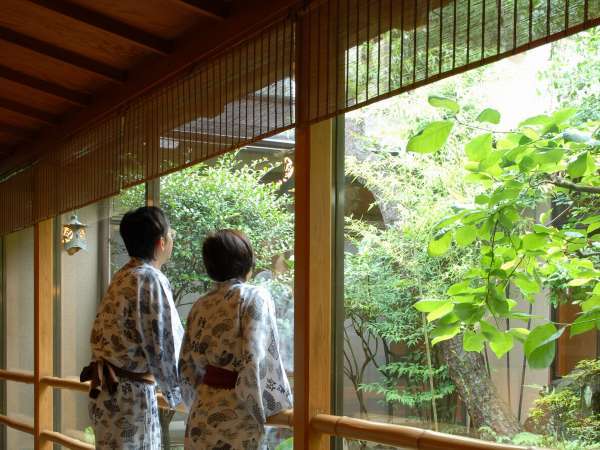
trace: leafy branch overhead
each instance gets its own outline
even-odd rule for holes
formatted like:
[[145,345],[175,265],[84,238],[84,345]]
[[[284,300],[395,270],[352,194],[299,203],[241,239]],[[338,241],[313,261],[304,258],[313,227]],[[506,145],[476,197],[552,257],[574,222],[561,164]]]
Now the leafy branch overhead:
[[[428,244],[428,253],[435,257],[445,255],[453,244],[459,247],[474,246],[480,253],[480,263],[469,270],[463,279],[449,288],[445,295],[434,299],[424,298],[413,304],[417,310],[427,314],[427,320],[435,324],[431,336],[433,345],[462,333],[464,350],[481,352],[486,344],[500,358],[518,343],[522,344],[530,368],[545,368],[551,364],[555,355],[556,340],[564,333],[573,336],[600,328],[600,271],[598,267],[600,252],[600,214],[598,210],[600,187],[598,167],[600,150],[600,121],[574,125],[570,122],[578,111],[574,109],[563,109],[551,115],[538,115],[521,122],[516,129],[497,131],[494,126],[500,123],[500,112],[486,108],[470,123],[462,120],[459,105],[449,98],[430,97],[429,104],[447,111],[446,119],[429,123],[408,141],[407,151],[419,153],[434,153],[442,148],[454,130],[462,127],[480,132],[465,145],[467,181],[479,186],[479,192],[468,205],[455,206],[453,213],[437,223],[435,238]],[[549,298],[555,307],[563,301],[579,305],[581,312],[573,323],[556,323],[531,315],[531,308],[522,311],[518,301],[525,298],[531,305]],[[529,326],[513,327],[520,321]],[[509,322],[511,327],[499,327]],[[537,326],[529,327],[534,319]]]

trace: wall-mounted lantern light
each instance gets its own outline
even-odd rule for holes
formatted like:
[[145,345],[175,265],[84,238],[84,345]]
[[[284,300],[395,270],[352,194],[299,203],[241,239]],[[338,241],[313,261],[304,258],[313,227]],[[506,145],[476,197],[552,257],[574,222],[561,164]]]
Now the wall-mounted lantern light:
[[73,214],[70,219],[69,222],[63,225],[62,236],[63,246],[69,255],[73,255],[80,250],[87,250],[87,244],[86,239],[87,235],[86,230],[88,226],[80,222],[76,214]]

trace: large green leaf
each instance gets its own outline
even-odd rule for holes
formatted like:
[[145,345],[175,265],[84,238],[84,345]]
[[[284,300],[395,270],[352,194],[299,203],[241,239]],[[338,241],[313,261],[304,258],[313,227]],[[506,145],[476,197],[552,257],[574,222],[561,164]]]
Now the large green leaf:
[[448,303],[444,300],[424,299],[417,302],[412,306],[420,312],[430,313],[429,312],[433,311],[439,307],[443,304]]
[[582,314],[575,320],[571,326],[570,331],[570,336],[572,337],[586,332],[592,330],[596,328],[600,329],[600,306],[593,309]]
[[463,347],[465,351],[472,352],[480,352],[484,349],[485,337],[482,335],[469,330],[466,330],[463,336]]
[[428,103],[437,108],[443,108],[449,110],[455,114],[459,112],[460,108],[457,102],[451,99],[445,97],[439,96],[430,96],[428,99]]
[[460,330],[460,326],[457,322],[455,324],[439,326],[432,330],[431,335],[432,341],[432,345],[436,345],[438,343],[452,338],[458,334]]
[[490,347],[495,354],[496,354],[497,358],[500,358],[514,347],[514,340],[512,335],[508,332],[496,334],[493,339],[490,340]]
[[497,110],[489,108],[485,108],[479,115],[478,114],[477,121],[481,122],[485,122],[493,124],[499,124],[501,116],[499,112]]
[[444,121],[437,121],[430,123],[419,133],[409,139],[407,146],[408,151],[419,153],[432,153],[438,151],[446,142],[453,127],[453,122],[448,120]]
[[427,321],[431,322],[443,317],[451,312],[454,308],[454,304],[449,301],[443,301],[437,308],[430,312],[427,316]]
[[519,273],[515,275],[514,283],[526,296],[537,293],[541,290],[541,287],[537,281],[532,277],[523,273]]
[[450,232],[446,232],[444,235],[439,238],[431,240],[428,246],[428,254],[431,256],[442,256],[447,252],[450,247],[452,239],[452,235]]
[[538,369],[548,368],[554,360],[556,348],[555,341],[562,335],[564,328],[559,329],[552,323],[548,323],[534,328],[530,333],[525,342],[524,348],[527,360],[531,368]]
[[480,162],[486,159],[492,150],[493,137],[491,133],[486,133],[473,138],[470,142],[466,144],[465,149],[466,154],[470,161]]
[[497,328],[485,320],[481,320],[480,325],[481,331],[486,338],[491,341],[497,337],[497,335],[501,333]]
[[577,113],[577,109],[573,108],[566,108],[558,111],[554,113],[551,117],[553,123],[559,125],[560,125],[566,122],[570,119]]
[[455,230],[455,238],[457,245],[461,247],[465,247],[471,244],[476,239],[477,235],[477,228],[472,225],[466,225]]
[[593,158],[588,152],[584,152],[579,155],[576,159],[568,164],[567,169],[568,174],[573,178],[578,178],[583,176],[589,171],[590,167],[593,163]]
[[529,126],[540,126],[545,127],[552,123],[553,121],[551,117],[546,115],[538,115],[526,119],[519,124],[519,128],[523,129]]
[[537,163],[541,165],[548,164],[555,164],[561,161],[564,156],[564,150],[556,148],[554,149],[548,149],[538,152],[533,156]]
[[522,245],[525,250],[538,250],[544,247],[548,242],[548,237],[543,234],[532,233],[525,235],[522,239]]
[[525,328],[521,328],[517,327],[518,328],[511,328],[509,331],[512,336],[516,339],[523,343],[525,342],[530,332],[531,331]]

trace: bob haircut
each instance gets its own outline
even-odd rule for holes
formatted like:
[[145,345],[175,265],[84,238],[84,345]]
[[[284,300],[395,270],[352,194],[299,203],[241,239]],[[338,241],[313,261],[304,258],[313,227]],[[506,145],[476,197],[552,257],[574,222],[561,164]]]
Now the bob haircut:
[[127,212],[122,219],[120,225],[120,233],[130,257],[137,257],[146,260],[153,260],[157,241],[162,237],[166,237],[170,227],[169,222],[163,210],[157,207],[141,207],[137,209]]
[[252,271],[255,265],[255,256],[250,242],[246,236],[240,231],[228,229],[224,229],[212,233],[208,235],[204,242],[202,251],[204,263],[207,273],[211,279],[218,282],[222,282],[232,279],[238,279],[245,281],[246,276]]

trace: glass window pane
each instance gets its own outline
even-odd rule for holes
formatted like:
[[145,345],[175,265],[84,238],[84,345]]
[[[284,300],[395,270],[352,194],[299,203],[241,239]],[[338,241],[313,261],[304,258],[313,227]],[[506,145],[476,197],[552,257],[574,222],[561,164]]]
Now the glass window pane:
[[[161,178],[160,189],[160,205],[166,212],[176,233],[173,255],[164,270],[172,285],[177,308],[184,323],[195,300],[213,286],[203,267],[201,251],[203,240],[210,231],[225,228],[239,229],[249,236],[257,256],[257,263],[252,282],[264,286],[270,291],[275,303],[280,339],[280,350],[292,384],[293,380],[293,268],[292,260],[293,242],[293,182],[294,132],[288,132],[246,147],[236,153],[223,156]],[[178,413],[170,421],[170,445],[183,445],[186,417]],[[269,429],[267,435],[272,447],[292,434],[287,430]]]
[[[523,320],[508,313],[483,316],[500,337],[493,346],[486,344],[482,351],[465,351],[461,335],[434,343],[434,338],[450,335],[455,323],[480,333],[480,317],[468,323],[469,300],[478,301],[477,291],[464,294],[464,304],[448,302],[453,309],[439,314],[445,328],[413,307],[418,300],[449,299],[448,288],[497,263],[494,280],[512,272],[511,257],[495,263],[486,258],[485,228],[470,229],[467,221],[439,223],[459,211],[485,211],[492,200],[490,186],[509,175],[511,165],[504,157],[506,131],[516,129],[522,120],[568,107],[580,108],[571,126],[583,127],[586,120],[598,120],[598,107],[589,105],[589,95],[598,98],[598,84],[587,75],[588,67],[600,67],[599,33],[595,30],[418,89],[346,114],[343,120],[344,135],[343,194],[344,211],[337,212],[344,222],[337,254],[343,254],[343,288],[337,302],[344,315],[336,324],[338,373],[336,387],[338,414],[370,420],[419,427],[500,442],[556,448],[596,449],[600,442],[600,425],[597,398],[600,339],[596,329],[571,337],[568,328],[557,341],[545,368],[533,368],[526,360],[521,338],[543,323],[558,327],[573,322],[582,314],[582,300],[598,298],[577,288],[567,264],[537,269],[535,258],[519,269],[547,280],[529,294],[521,279],[499,286],[494,297],[485,296],[483,302],[507,297],[511,310],[531,315]],[[568,231],[567,225],[583,230],[589,225],[582,220],[597,215],[600,209],[595,198],[545,191],[538,195],[526,190],[528,171],[515,162],[521,172],[514,176],[515,183],[523,182],[530,204],[515,211],[520,224],[496,230],[498,240],[515,229],[538,233],[540,221]],[[442,147],[432,151],[411,141],[426,125],[434,121],[452,121],[454,128]],[[500,161],[488,184],[478,182],[472,172],[493,171],[496,163],[473,154],[478,151],[470,140],[488,131],[495,133],[485,150]],[[600,263],[594,252],[586,249],[571,256],[576,263],[597,271]],[[487,107],[500,111],[501,122],[477,120],[479,113]],[[371,443],[343,441],[343,448],[385,448]],[[456,99],[460,107],[457,119],[444,102],[440,97]],[[498,212],[513,203],[497,200]],[[500,339],[510,343],[510,351],[502,352]],[[505,256],[523,249],[512,249],[508,241]],[[433,96],[447,108],[434,108]],[[440,238],[449,231],[447,245]],[[544,131],[559,137],[560,131]],[[555,277],[548,277],[544,270],[552,271]],[[508,327],[514,330],[510,335],[503,333]],[[537,180],[544,184],[544,171]]]
[[24,230],[9,234],[4,237],[5,264],[4,268],[5,274],[6,316],[5,320],[6,326],[6,369],[11,370],[20,370],[33,371],[34,365],[34,338],[33,334],[34,312],[34,236],[33,227]]
[[[6,235],[3,239],[4,249],[3,269],[4,273],[5,317],[2,318],[5,329],[5,369],[34,372],[34,338],[33,334],[34,312],[34,236],[33,227],[23,230]],[[6,414],[11,417],[29,423],[33,423],[34,407],[34,386],[5,380],[3,384],[3,392],[6,396]],[[7,448],[19,450],[33,450],[33,437],[5,426],[5,436]]]
[[1,427],[5,428],[6,432],[7,440],[7,449],[22,450],[34,450],[34,440],[32,435],[15,430],[0,424],[0,428]]

